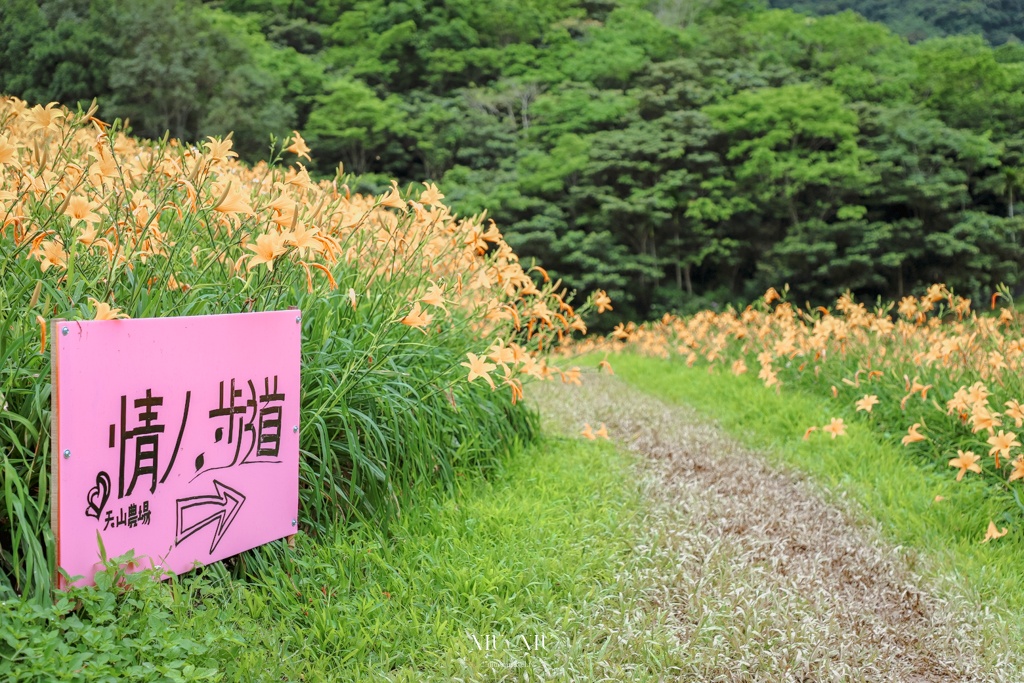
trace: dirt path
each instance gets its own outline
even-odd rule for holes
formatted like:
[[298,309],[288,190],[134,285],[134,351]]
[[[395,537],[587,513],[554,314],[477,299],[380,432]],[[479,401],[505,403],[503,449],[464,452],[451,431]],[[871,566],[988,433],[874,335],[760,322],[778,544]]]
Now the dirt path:
[[801,476],[779,472],[688,409],[663,404],[613,377],[592,375],[581,388],[554,384],[536,388],[543,415],[552,428],[578,435],[584,423],[605,423],[613,439],[641,455],[640,473],[653,504],[645,523],[651,538],[641,540],[656,558],[646,570],[647,596],[654,608],[666,611],[690,664],[670,678],[713,681],[1024,681],[1019,662],[1010,662],[993,640],[982,635],[998,629],[991,618],[926,593],[911,569],[914,557],[888,545],[841,500],[831,504]]

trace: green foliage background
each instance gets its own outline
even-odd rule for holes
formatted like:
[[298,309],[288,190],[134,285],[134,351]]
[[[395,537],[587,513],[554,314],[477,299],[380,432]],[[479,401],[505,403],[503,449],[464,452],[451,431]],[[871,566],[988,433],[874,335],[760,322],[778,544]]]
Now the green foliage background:
[[1002,43],[1024,39],[1024,26],[1021,22],[1024,5],[1020,0],[974,0],[967,2],[960,0],[902,0],[895,2],[888,0],[770,0],[771,7],[792,9],[811,14],[828,14],[851,10],[873,21],[883,22],[912,40],[919,40],[931,37],[969,33],[982,34],[992,43]]
[[1024,138],[1017,123],[1024,106],[1024,47],[1010,35],[1022,14],[1018,2],[892,3],[857,0],[779,3],[821,13],[850,9],[890,22],[895,31],[849,11],[815,18],[745,0],[408,0],[322,0],[300,3],[287,0],[12,0],[0,6],[0,90],[37,102],[100,100],[100,116],[128,118],[137,134],[196,139],[233,130],[238,151],[251,160],[267,154],[267,134],[300,130],[315,150],[311,171],[332,175],[338,164],[361,177],[362,190],[381,190],[389,178],[436,181],[460,213],[489,212],[520,254],[580,291],[606,287],[617,307],[600,325],[746,300],[773,286],[790,283],[796,299],[825,303],[848,288],[862,298],[899,297],[924,284],[943,280],[968,297],[987,298],[996,283],[1019,284],[1023,226],[1017,205],[1024,181]]

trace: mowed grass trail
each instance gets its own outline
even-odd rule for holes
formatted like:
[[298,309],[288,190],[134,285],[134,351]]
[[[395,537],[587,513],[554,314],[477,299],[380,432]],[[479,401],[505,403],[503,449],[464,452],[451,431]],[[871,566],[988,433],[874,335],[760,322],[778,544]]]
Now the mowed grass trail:
[[[819,398],[786,387],[779,393],[764,387],[752,374],[737,376],[719,371],[710,374],[706,368],[689,368],[682,362],[670,362],[627,354],[613,359],[618,376],[646,393],[672,403],[689,405],[702,417],[716,421],[743,444],[762,453],[773,465],[810,474],[825,490],[854,501],[869,518],[876,521],[889,542],[928,554],[930,572],[953,579],[979,607],[1006,611],[1024,622],[1024,573],[1016,568],[1024,567],[1024,531],[1004,512],[1012,501],[1006,493],[975,479],[956,482],[955,469],[916,460],[893,439],[881,437],[864,424],[848,423],[847,434],[834,440],[820,430],[835,413],[835,408]],[[983,543],[983,530],[990,519],[1011,531],[996,542]],[[803,439],[806,429],[818,425],[819,431]]]
[[[666,450],[674,458],[692,458],[697,451],[706,458],[677,471],[699,488],[709,486],[707,474],[695,471],[710,463],[725,470],[721,475],[729,497],[758,496],[776,475],[795,479],[817,499],[841,511],[845,522],[868,532],[868,540],[896,555],[895,569],[919,591],[937,601],[949,624],[956,624],[967,641],[961,654],[956,647],[937,654],[942,658],[979,657],[980,680],[1024,680],[1024,649],[1020,646],[1024,624],[1024,536],[1017,528],[995,542],[983,543],[978,531],[989,518],[1005,525],[1005,503],[983,481],[957,482],[949,472],[911,458],[900,446],[856,423],[848,425],[848,434],[834,440],[819,431],[806,440],[802,438],[808,426],[827,424],[832,413],[826,401],[786,388],[780,393],[764,388],[756,378],[689,368],[685,364],[625,354],[610,358],[616,374],[612,385],[595,393],[611,395],[588,416],[590,422],[607,421],[610,433],[640,452]],[[663,433],[652,448],[650,431],[659,418],[673,424],[695,424],[720,436],[727,431],[729,439],[696,436],[687,443],[675,443]],[[784,499],[764,523],[771,527],[793,522],[790,508],[799,508],[799,501]],[[829,545],[828,536],[842,537],[841,529],[829,521],[816,541]],[[551,404],[568,403],[584,410],[584,398],[573,395]],[[865,595],[879,579],[870,575],[862,577]],[[610,380],[590,375],[584,381],[592,385]],[[834,563],[829,572],[846,571],[845,562]],[[596,365],[598,358],[592,357],[583,364]],[[669,417],[657,417],[663,408]],[[743,525],[758,526],[745,519]]]

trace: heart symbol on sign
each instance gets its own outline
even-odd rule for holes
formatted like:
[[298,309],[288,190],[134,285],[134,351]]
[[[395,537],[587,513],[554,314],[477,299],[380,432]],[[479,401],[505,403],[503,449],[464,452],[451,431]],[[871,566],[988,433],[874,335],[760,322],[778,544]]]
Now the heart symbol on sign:
[[108,473],[101,471],[97,474],[96,481],[96,485],[89,492],[87,498],[88,505],[85,514],[91,516],[98,520],[105,506],[110,494],[110,479]]

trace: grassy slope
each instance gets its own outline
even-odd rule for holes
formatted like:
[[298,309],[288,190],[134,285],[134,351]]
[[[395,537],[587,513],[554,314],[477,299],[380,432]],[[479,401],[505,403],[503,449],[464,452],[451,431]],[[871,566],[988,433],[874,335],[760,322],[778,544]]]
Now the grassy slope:
[[[958,582],[961,591],[978,604],[1006,610],[1011,621],[1024,622],[1024,531],[1011,527],[1009,534],[993,543],[980,544],[981,533],[991,518],[1004,527],[1000,515],[1006,503],[997,499],[982,481],[956,482],[950,471],[938,471],[931,465],[915,462],[897,445],[882,439],[865,423],[848,424],[848,434],[834,440],[819,431],[806,441],[802,437],[809,426],[829,424],[829,406],[818,398],[783,389],[780,395],[766,388],[752,375],[737,376],[688,367],[683,363],[623,355],[612,359],[615,371],[626,380],[665,400],[689,404],[716,420],[747,445],[764,451],[775,463],[807,472],[823,485],[856,501],[894,543],[918,551],[924,560],[917,570]],[[936,496],[946,499],[936,503]]]

